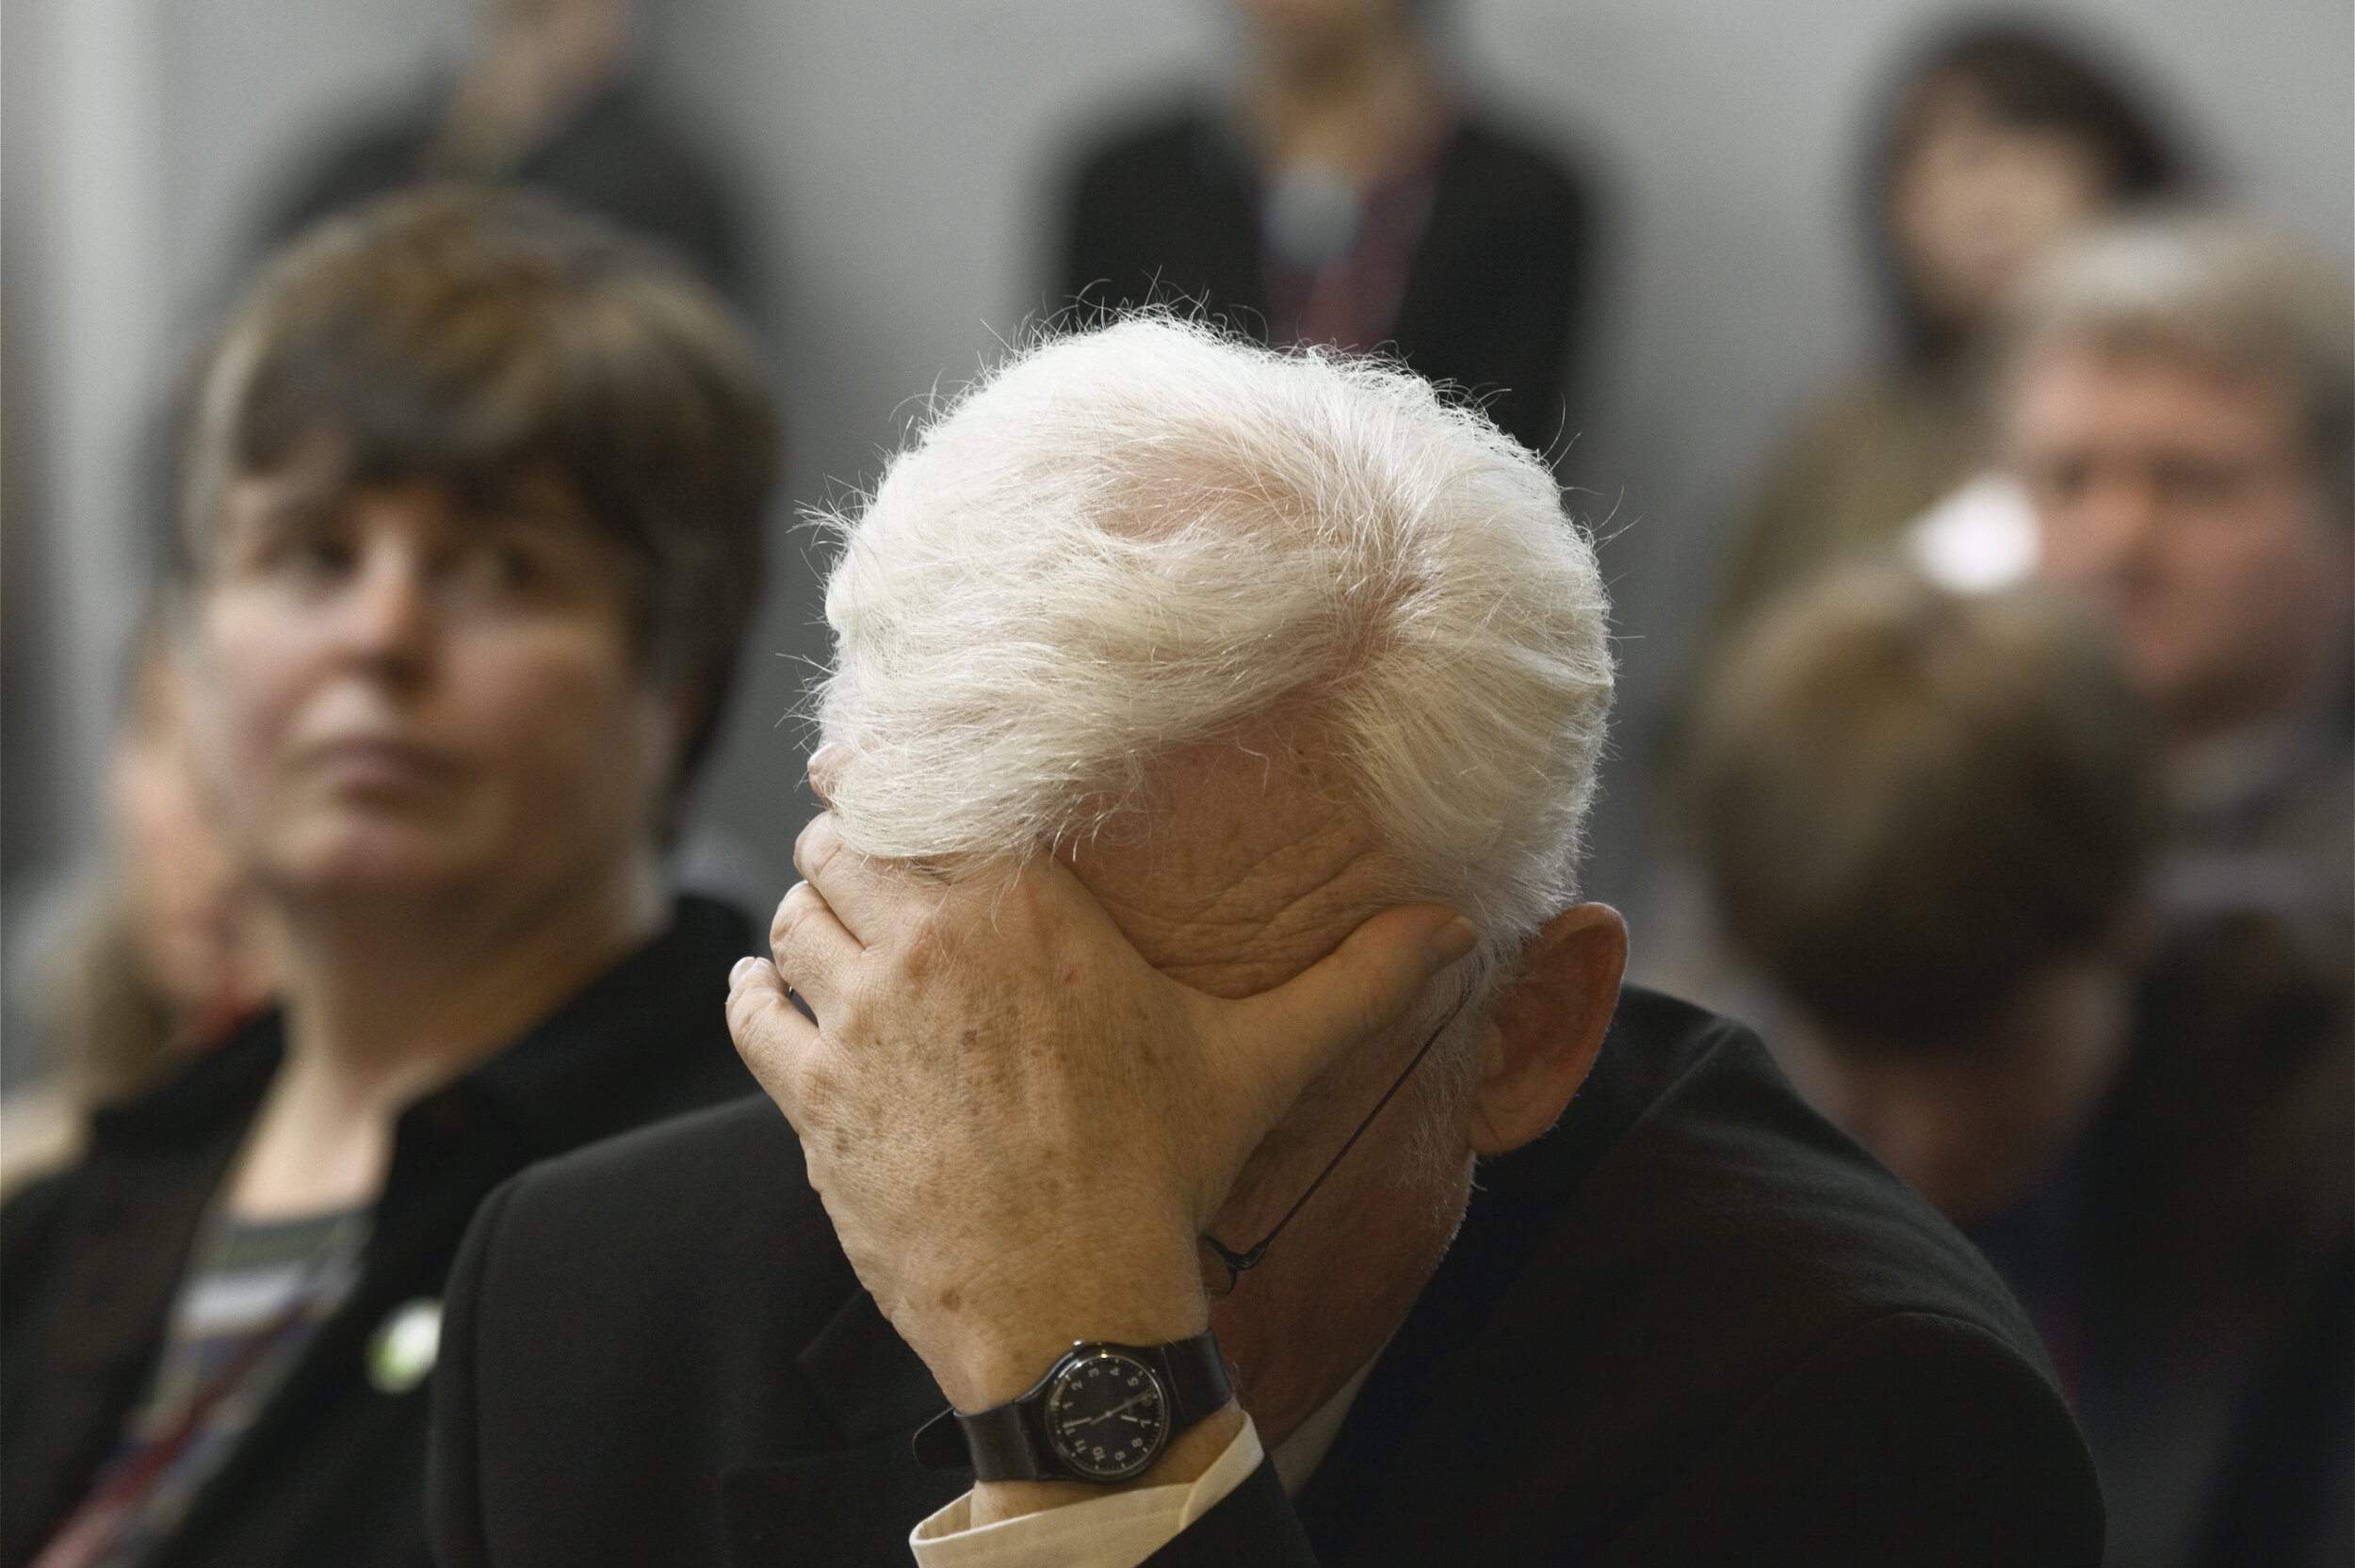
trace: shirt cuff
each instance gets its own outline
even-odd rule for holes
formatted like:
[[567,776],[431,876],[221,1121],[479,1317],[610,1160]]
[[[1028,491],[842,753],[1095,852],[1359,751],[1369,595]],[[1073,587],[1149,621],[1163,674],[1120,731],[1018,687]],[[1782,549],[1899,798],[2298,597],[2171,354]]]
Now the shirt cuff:
[[910,1534],[910,1544],[919,1568],[1136,1568],[1240,1486],[1260,1465],[1264,1450],[1247,1415],[1242,1428],[1206,1472],[1190,1483],[1139,1488],[974,1528],[970,1526],[970,1491],[920,1522]]

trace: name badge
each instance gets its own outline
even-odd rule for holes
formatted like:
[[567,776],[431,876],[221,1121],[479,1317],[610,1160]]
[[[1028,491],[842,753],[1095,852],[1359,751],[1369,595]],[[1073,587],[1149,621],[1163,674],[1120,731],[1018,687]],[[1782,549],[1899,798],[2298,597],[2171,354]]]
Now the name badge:
[[386,1395],[402,1395],[417,1387],[431,1371],[438,1355],[442,1310],[440,1300],[417,1297],[397,1306],[384,1317],[367,1345],[365,1359],[370,1384]]

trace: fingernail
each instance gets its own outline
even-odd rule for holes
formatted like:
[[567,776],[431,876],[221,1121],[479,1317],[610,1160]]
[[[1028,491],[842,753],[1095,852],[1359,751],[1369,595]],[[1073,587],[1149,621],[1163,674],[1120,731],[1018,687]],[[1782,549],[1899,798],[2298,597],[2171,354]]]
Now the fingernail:
[[1478,943],[1478,934],[1471,922],[1458,915],[1434,932],[1427,941],[1425,953],[1426,974],[1435,974],[1459,961],[1471,952]]
[[746,979],[749,975],[755,972],[766,962],[755,956],[747,956],[739,960],[732,969],[729,978],[730,990],[738,989]]

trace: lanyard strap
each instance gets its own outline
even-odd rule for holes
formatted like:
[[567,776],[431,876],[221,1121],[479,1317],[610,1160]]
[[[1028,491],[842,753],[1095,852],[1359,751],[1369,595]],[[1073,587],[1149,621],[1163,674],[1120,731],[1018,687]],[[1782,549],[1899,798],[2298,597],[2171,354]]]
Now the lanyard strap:
[[1293,1204],[1256,1244],[1238,1252],[1206,1232],[1197,1240],[1212,1253],[1227,1272],[1226,1286],[1210,1291],[1215,1299],[1230,1295],[1239,1284],[1241,1275],[1261,1264],[1273,1243],[1302,1209],[1408,1080],[1461,1010],[1461,1000],[1445,1014],[1396,1079]]

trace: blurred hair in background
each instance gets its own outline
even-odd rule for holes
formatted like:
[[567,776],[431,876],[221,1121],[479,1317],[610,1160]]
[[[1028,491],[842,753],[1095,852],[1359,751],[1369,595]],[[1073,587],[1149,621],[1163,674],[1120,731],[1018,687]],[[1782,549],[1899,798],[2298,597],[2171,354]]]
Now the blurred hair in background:
[[2151,726],[2097,628],[2061,594],[2033,588],[1983,597],[1954,594],[1895,562],[1845,567],[1773,605],[1735,645],[1702,705],[1693,736],[1688,803],[1697,854],[1730,941],[1793,1004],[1800,1026],[1783,1042],[1804,1086],[1957,1222],[1982,1220],[2017,1204],[2071,1140],[2107,1084],[2124,1043],[2126,1000],[2137,957],[2133,912],[2161,822]]
[[1595,204],[1582,179],[1537,147],[1489,121],[1463,84],[1448,80],[1428,38],[1430,0],[1237,0],[1249,57],[1232,101],[1193,105],[1117,134],[1084,155],[1068,204],[1059,298],[1096,311],[1155,302],[1195,307],[1263,341],[1392,352],[1421,373],[1481,398],[1500,426],[1535,450],[1554,453],[1568,434],[1562,395],[1599,242]]
[[1882,283],[1903,324],[1909,355],[1917,362],[1938,362],[1962,352],[1994,314],[2007,286],[2054,236],[2086,213],[2115,204],[2136,204],[2179,191],[2188,183],[2184,154],[2090,45],[2055,27],[2023,20],[1967,24],[1924,52],[1891,103],[1865,189],[1865,213]]

